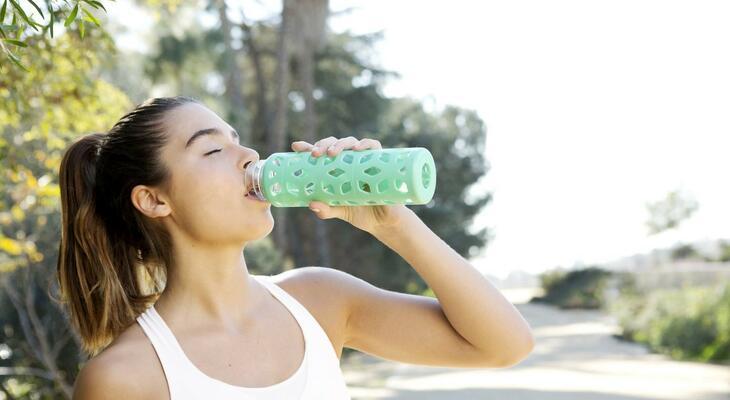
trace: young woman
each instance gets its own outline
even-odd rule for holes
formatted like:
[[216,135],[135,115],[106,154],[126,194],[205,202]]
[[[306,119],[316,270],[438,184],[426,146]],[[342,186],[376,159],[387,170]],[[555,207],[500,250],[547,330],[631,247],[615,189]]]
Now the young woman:
[[[249,197],[243,179],[246,165],[259,159],[256,151],[239,143],[237,134],[225,121],[193,98],[181,97],[149,99],[121,118],[107,134],[90,134],[73,143],[65,153],[60,169],[62,224],[58,278],[71,321],[91,359],[84,365],[75,382],[74,399],[349,399],[338,361],[345,345],[387,359],[422,365],[483,368],[512,366],[526,357],[534,347],[531,330],[517,310],[472,266],[431,231],[411,210],[402,205],[335,207],[314,200],[309,207],[321,219],[339,218],[369,233],[405,258],[432,288],[438,299],[383,290],[345,272],[325,267],[301,267],[273,276],[250,275],[242,252],[247,243],[270,234],[274,224],[269,203]],[[334,156],[346,149],[359,150],[382,148],[377,140],[329,137],[315,143],[293,142],[292,150]]]

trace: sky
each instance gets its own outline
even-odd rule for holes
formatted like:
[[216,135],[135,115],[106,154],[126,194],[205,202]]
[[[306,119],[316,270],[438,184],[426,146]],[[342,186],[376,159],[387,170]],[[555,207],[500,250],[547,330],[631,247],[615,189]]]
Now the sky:
[[[474,191],[492,191],[494,199],[475,220],[474,227],[491,227],[495,235],[484,253],[470,260],[479,270],[503,277],[515,269],[537,272],[558,266],[608,261],[684,241],[730,237],[730,192],[725,174],[730,170],[730,23],[730,3],[719,1],[447,1],[399,2],[373,1],[332,1],[334,11],[355,5],[360,8],[332,21],[332,29],[359,32],[385,30],[378,54],[384,67],[400,72],[402,78],[386,87],[387,95],[407,95],[475,109],[487,125],[486,157],[492,168]],[[692,195],[699,204],[698,212],[675,231],[649,238],[644,224],[648,215],[644,203],[661,199],[676,188]]]
[[[730,194],[725,173],[730,170],[730,29],[730,2],[722,1],[521,1],[330,1],[332,12],[354,7],[350,12],[330,17],[330,30],[362,33],[382,30],[385,38],[377,45],[374,59],[380,66],[400,73],[402,78],[388,82],[383,91],[388,96],[412,96],[437,108],[450,104],[476,110],[487,126],[486,155],[491,170],[470,190],[476,193],[492,192],[493,200],[478,217],[470,229],[489,227],[494,237],[483,252],[469,259],[477,269],[503,278],[516,269],[536,273],[555,267],[604,262],[684,242],[730,237]],[[695,197],[699,210],[676,230],[647,236],[645,203],[660,200],[671,190],[681,190]],[[280,2],[243,2],[249,17],[255,18],[279,11]]]

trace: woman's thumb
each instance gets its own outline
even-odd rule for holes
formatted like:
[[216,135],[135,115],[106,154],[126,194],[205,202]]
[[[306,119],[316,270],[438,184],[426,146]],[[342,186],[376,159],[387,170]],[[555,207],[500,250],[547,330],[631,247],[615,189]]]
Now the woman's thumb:
[[332,218],[331,212],[332,214],[332,207],[331,207],[325,203],[321,202],[314,201],[309,203],[309,207],[319,218],[323,219]]

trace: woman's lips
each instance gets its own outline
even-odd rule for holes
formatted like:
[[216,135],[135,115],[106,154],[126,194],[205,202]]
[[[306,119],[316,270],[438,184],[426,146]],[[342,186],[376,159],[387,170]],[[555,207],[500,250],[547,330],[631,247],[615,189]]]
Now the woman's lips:
[[267,203],[271,204],[269,202],[264,200],[260,200],[256,195],[252,194],[247,194],[244,196],[247,200],[254,201],[263,203]]

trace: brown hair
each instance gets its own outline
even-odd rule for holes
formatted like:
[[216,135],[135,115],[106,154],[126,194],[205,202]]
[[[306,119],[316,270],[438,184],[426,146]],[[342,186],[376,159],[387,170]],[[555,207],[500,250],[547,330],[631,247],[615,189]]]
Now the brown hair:
[[57,271],[62,304],[68,309],[71,325],[80,335],[83,351],[94,356],[112,341],[157,299],[167,275],[167,266],[172,264],[171,240],[169,234],[158,221],[147,217],[134,207],[131,201],[131,191],[137,185],[168,187],[170,174],[160,157],[162,148],[169,139],[164,132],[163,119],[166,112],[180,105],[198,101],[188,96],[149,98],[121,118],[107,134],[94,133],[82,137],[71,144],[64,154],[59,173],[62,221]]

